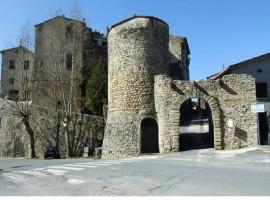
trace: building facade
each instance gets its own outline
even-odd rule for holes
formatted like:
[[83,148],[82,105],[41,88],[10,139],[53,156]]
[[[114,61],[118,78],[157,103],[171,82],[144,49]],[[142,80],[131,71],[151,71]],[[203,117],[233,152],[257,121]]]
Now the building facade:
[[189,59],[190,51],[189,46],[186,38],[185,37],[170,35],[169,38],[169,59],[170,57],[169,75],[175,79],[182,80],[188,80],[190,79],[189,74],[189,69],[190,57]]
[[[35,38],[36,42],[35,51],[35,67],[33,73],[34,80],[39,81],[39,89],[33,103],[38,106],[52,108],[67,105],[75,111],[79,111],[83,110],[85,106],[86,90],[87,82],[91,74],[91,70],[101,55],[106,60],[106,52],[107,46],[106,41],[106,37],[98,33],[93,33],[91,29],[86,26],[85,22],[76,20],[69,19],[63,16],[59,16],[39,24],[35,25]],[[100,43],[101,39],[105,40]]]
[[8,49],[1,51],[2,56],[1,77],[1,97],[6,99],[24,101],[28,100],[30,93],[28,84],[30,84],[33,67],[34,59],[34,53],[21,45],[14,48]]
[[255,78],[256,86],[256,104],[263,104],[264,108],[264,112],[258,113],[259,126],[260,140],[259,142],[261,145],[270,144],[269,126],[270,124],[270,81],[269,77],[270,71],[270,52],[265,54],[261,55],[236,64],[231,65],[222,71],[216,74],[209,77],[208,78],[215,80],[219,79],[225,75],[232,74],[247,74]]

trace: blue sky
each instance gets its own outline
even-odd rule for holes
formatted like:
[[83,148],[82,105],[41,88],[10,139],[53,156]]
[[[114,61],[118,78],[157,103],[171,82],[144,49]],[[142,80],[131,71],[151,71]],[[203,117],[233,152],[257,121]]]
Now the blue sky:
[[191,52],[190,76],[192,80],[204,79],[208,76],[221,70],[223,65],[226,66],[266,53],[270,52],[270,0],[186,0],[97,0],[11,0],[1,0],[0,9],[0,50],[9,47],[11,41],[18,40],[18,36],[22,28],[29,19],[32,24],[37,24],[51,17],[56,13],[66,13],[70,5],[77,1],[82,7],[84,16],[89,26],[96,30],[105,31],[106,27],[135,14],[140,15],[152,15],[160,18],[166,21],[170,26],[170,33],[176,35],[185,36],[188,40]]

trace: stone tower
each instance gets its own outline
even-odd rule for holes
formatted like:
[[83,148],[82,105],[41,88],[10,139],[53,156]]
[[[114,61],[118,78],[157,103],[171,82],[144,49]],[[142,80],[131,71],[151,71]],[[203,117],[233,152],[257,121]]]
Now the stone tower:
[[156,115],[154,99],[154,76],[158,74],[167,74],[169,63],[169,52],[168,48],[169,36],[169,27],[165,22],[155,17],[139,16],[135,16],[127,19],[112,26],[108,35],[108,110],[107,125],[104,138],[102,158],[118,158],[141,153],[141,142],[140,125],[142,120],[146,118],[156,119]]
[[37,98],[33,99],[33,104],[38,106],[50,108],[54,109],[58,106],[63,107],[66,102],[72,103],[74,110],[80,112],[85,107],[86,89],[87,82],[90,76],[91,68],[95,66],[100,56],[104,57],[106,60],[106,54],[103,55],[103,49],[107,49],[106,40],[107,39],[103,38],[104,41],[100,41],[99,34],[92,31],[92,29],[88,27],[84,21],[70,19],[63,16],[57,16],[57,17],[50,19],[39,24],[35,25],[35,33],[36,37],[35,48],[35,62],[33,75],[34,79],[39,81],[39,87],[36,93]]

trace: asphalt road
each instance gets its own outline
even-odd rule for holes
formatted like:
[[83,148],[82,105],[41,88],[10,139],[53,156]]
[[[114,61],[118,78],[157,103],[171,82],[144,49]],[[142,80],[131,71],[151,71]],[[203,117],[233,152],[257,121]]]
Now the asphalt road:
[[181,152],[162,155],[158,154],[152,155],[146,155],[134,158],[109,161],[84,159],[42,160],[20,159],[0,159],[0,195],[22,196],[27,195],[48,195],[56,196],[77,195],[82,196],[86,195],[91,196],[96,195],[111,196],[118,195],[122,196],[127,195],[163,195],[161,196],[177,195],[270,195],[270,151],[266,149],[263,150],[259,149],[246,152],[242,150],[230,152],[216,152],[212,149],[197,150]]

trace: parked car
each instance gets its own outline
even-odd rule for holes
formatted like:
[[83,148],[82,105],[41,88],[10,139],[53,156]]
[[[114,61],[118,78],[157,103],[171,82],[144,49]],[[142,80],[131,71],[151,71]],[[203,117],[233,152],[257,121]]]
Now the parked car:
[[59,151],[57,147],[47,147],[44,153],[44,159],[50,158],[54,158],[59,159],[61,158]]

